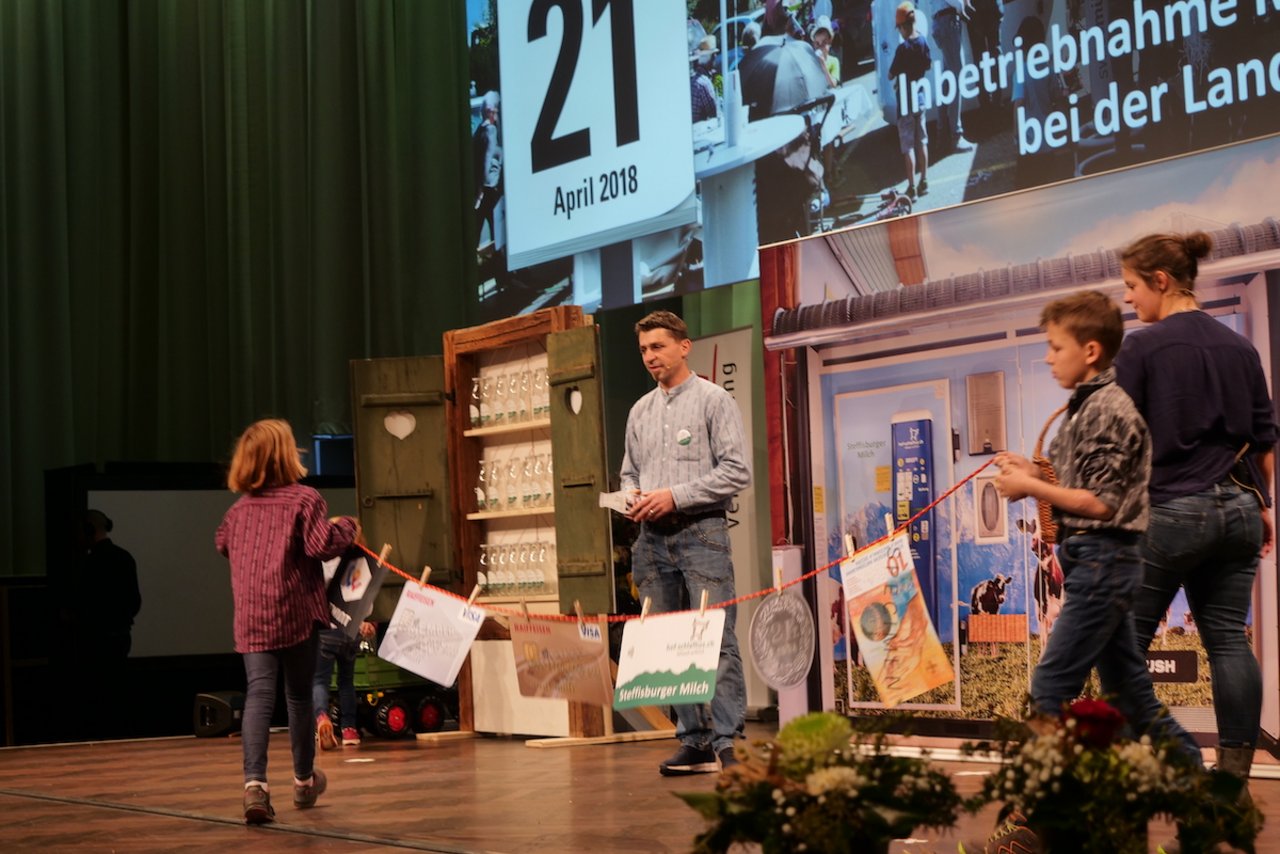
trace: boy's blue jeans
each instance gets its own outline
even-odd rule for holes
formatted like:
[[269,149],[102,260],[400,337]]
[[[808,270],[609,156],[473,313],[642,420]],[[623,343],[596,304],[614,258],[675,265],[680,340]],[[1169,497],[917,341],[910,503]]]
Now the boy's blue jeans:
[[1058,546],[1058,556],[1064,575],[1064,605],[1031,682],[1032,707],[1039,713],[1056,717],[1061,713],[1063,705],[1077,698],[1094,666],[1098,671],[1103,695],[1115,704],[1134,730],[1157,741],[1167,741],[1197,766],[1202,766],[1201,751],[1191,735],[1176,722],[1156,697],[1146,662],[1135,635],[1132,606],[1142,581],[1142,565],[1138,545],[1139,535],[1116,531],[1087,531],[1068,536]]
[[[734,579],[727,524],[725,519],[700,519],[669,533],[649,524],[644,524],[632,550],[633,579],[642,597],[650,597],[653,614],[697,607],[703,589],[707,589],[709,605],[735,599]],[[677,719],[676,737],[684,744],[694,748],[721,751],[742,735],[745,723],[746,695],[744,672],[735,630],[736,606],[724,607],[725,616],[715,690],[709,713],[705,704],[674,706]]]
[[330,685],[334,662],[338,667],[338,687],[340,728],[357,728],[357,703],[354,685],[354,663],[359,650],[359,639],[349,639],[342,629],[329,628],[318,632],[318,641],[315,672],[312,690],[314,711],[313,718],[329,712]]
[[1257,499],[1235,486],[1218,484],[1203,492],[1178,498],[1151,508],[1151,523],[1142,544],[1144,579],[1135,603],[1135,626],[1142,649],[1146,649],[1180,586],[1185,588],[1190,609],[1209,657],[1213,698],[1221,746],[1254,747],[1258,739],[1262,698],[1262,682],[1259,664],[1244,629],[1250,606],[1263,538],[1263,524]]

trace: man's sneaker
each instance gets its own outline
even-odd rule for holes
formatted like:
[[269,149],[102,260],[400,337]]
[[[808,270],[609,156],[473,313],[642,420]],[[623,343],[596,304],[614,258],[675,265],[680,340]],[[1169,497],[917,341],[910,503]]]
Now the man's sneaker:
[[710,750],[697,748],[687,745],[682,745],[673,755],[660,764],[660,773],[664,776],[678,776],[716,772],[719,768],[716,755]]
[[961,842],[958,847],[959,854],[1043,854],[1043,849],[1036,834],[1023,823],[1022,816],[1016,813],[1008,819],[986,840]]
[[332,721],[327,714],[321,713],[316,720],[316,737],[319,747],[323,750],[330,750],[334,749],[339,745],[336,737]]
[[299,785],[295,782],[293,799],[295,807],[301,809],[309,808],[315,805],[317,798],[327,789],[327,778],[323,771],[318,768],[314,768],[311,785]]
[[358,746],[361,742],[359,731],[353,727],[343,727],[341,742],[343,746]]
[[243,801],[244,807],[244,816],[246,824],[255,825],[267,823],[274,820],[274,811],[270,803],[269,793],[259,785],[251,785],[245,789]]
[[928,183],[925,178],[921,178],[917,186],[917,191],[919,196],[923,196],[927,194],[928,190]]
[[733,746],[731,745],[719,750],[716,756],[719,760],[721,770],[723,771],[740,764],[735,755]]
[[974,144],[961,135],[956,140],[953,147],[953,150],[958,153],[964,153],[972,151],[975,147]]

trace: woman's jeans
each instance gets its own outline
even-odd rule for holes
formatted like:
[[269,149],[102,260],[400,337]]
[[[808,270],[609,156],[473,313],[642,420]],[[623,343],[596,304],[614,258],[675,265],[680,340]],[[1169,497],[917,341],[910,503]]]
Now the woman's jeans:
[[1244,632],[1263,540],[1263,526],[1258,500],[1234,485],[1218,484],[1200,493],[1171,500],[1151,508],[1151,522],[1141,547],[1144,564],[1143,584],[1135,602],[1135,626],[1142,650],[1147,650],[1179,587],[1185,588],[1188,604],[1209,658],[1213,698],[1220,745],[1232,747],[1255,747],[1259,732],[1262,697],[1260,667]]
[[1132,605],[1143,575],[1137,535],[1118,531],[1088,531],[1067,536],[1059,545],[1058,556],[1064,575],[1064,603],[1044,653],[1033,674],[1031,687],[1032,705],[1037,712],[1057,717],[1065,704],[1078,697],[1093,667],[1097,668],[1102,690],[1137,732],[1168,743],[1195,765],[1202,765],[1200,750],[1192,736],[1176,722],[1156,697],[1145,658],[1136,641]]
[[338,668],[338,680],[339,716],[341,728],[357,728],[357,700],[354,685],[354,668],[360,642],[358,638],[349,638],[343,629],[328,628],[318,632],[318,640],[316,666],[313,684],[313,717],[329,713],[330,683],[334,662]]
[[312,682],[316,659],[317,638],[314,632],[306,641],[289,648],[243,654],[247,683],[247,688],[242,725],[242,741],[245,782],[254,781],[267,782],[267,752],[270,724],[276,701],[276,688],[279,675],[283,671],[294,776],[304,781],[312,776],[315,750]]
[[[676,611],[699,605],[703,589],[707,591],[709,606],[736,598],[727,524],[723,518],[704,518],[671,528],[649,523],[644,523],[632,551],[633,578],[641,596],[651,598],[652,613]],[[735,632],[736,606],[724,607],[725,616],[715,690],[708,715],[706,704],[674,705],[677,721],[676,736],[683,744],[694,748],[718,752],[732,745],[734,738],[742,735],[745,723],[746,697],[744,671]]]

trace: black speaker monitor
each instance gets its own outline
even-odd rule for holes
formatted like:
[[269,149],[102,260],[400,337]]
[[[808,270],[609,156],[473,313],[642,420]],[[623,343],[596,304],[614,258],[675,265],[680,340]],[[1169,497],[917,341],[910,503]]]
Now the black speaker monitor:
[[196,694],[193,717],[194,734],[198,737],[213,737],[238,732],[241,727],[244,705],[244,694],[236,690]]

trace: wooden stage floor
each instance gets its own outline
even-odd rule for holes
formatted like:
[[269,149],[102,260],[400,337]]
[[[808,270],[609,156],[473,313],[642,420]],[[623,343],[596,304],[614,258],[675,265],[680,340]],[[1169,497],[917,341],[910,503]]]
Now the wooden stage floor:
[[[712,788],[714,775],[670,779],[657,774],[657,764],[673,750],[675,739],[539,749],[513,737],[391,742],[367,738],[361,747],[321,754],[320,764],[330,776],[329,790],[311,811],[292,808],[286,733],[273,733],[270,758],[278,820],[273,824],[249,829],[241,820],[241,746],[236,738],[118,741],[0,749],[0,850],[171,852],[278,851],[344,852],[410,850],[441,852],[687,852],[703,821],[671,793],[680,790]],[[1260,854],[1280,854],[1280,767],[1267,754],[1259,753],[1260,773],[1250,784],[1269,821],[1257,848]],[[954,852],[956,839],[976,836],[991,828],[993,811],[969,818],[947,833],[919,831],[913,839],[894,843],[894,852]],[[970,763],[938,763],[954,774],[964,793],[974,791],[990,766]],[[749,737],[765,737],[772,732],[752,723]],[[1164,837],[1167,828],[1152,826],[1153,843]]]

